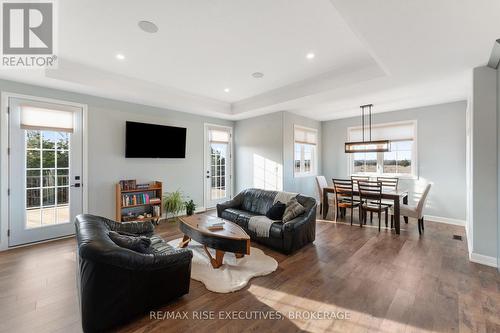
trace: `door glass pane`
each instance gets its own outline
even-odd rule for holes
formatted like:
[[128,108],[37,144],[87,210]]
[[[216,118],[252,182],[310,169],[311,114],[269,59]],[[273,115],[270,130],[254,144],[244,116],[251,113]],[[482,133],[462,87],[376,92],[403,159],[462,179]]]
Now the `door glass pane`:
[[26,224],[27,228],[34,228],[61,223],[66,223],[70,222],[69,174],[70,134],[62,132],[44,131],[30,131],[25,133],[26,149]]
[[224,143],[211,143],[210,149],[211,157],[211,179],[211,186],[212,184],[211,193],[211,200],[217,200],[226,197],[226,160],[227,154],[228,144]]
[[70,203],[69,202],[69,194],[68,196],[69,188],[67,187],[59,187],[57,191],[57,201],[59,205],[66,204]]
[[42,167],[45,168],[55,168],[55,151],[47,150],[43,150],[42,153]]
[[45,149],[55,149],[55,147],[57,140],[57,134],[56,132],[48,131],[43,131],[42,134],[42,148]]
[[29,168],[40,168],[40,150],[28,150],[26,156],[26,163],[27,161],[26,167]]
[[44,188],[43,191],[43,206],[51,206],[55,205],[55,189],[53,188]]
[[27,131],[26,136],[26,144],[28,149],[32,148],[35,149],[39,149],[40,147],[40,132],[38,131]]
[[68,151],[58,151],[57,154],[57,166],[61,168],[65,168],[69,167],[69,156]]
[[29,208],[39,207],[40,205],[40,189],[28,189],[26,192],[26,207]]
[[29,188],[35,188],[40,187],[40,170],[38,169],[34,170],[27,170],[26,173],[26,187]]
[[40,227],[41,225],[41,210],[38,208],[34,209],[27,209],[26,214],[26,224],[27,228],[33,228]]
[[57,172],[57,182],[58,186],[65,186],[69,185],[69,170],[67,169],[59,169],[58,167]]
[[42,209],[42,225],[51,225],[56,224],[56,209],[53,207],[49,207],[51,208],[46,208]]
[[43,172],[43,187],[51,187],[55,186],[55,169],[44,169]]

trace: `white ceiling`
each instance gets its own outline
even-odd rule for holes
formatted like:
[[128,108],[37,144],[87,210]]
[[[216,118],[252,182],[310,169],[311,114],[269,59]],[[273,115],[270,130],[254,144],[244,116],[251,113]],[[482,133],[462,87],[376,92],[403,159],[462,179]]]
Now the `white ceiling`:
[[[58,2],[59,19],[58,40],[59,68],[54,70],[1,70],[0,78],[9,79],[156,106],[231,119],[241,119],[268,112],[287,110],[319,120],[333,119],[358,115],[360,104],[373,103],[379,112],[465,99],[469,91],[470,71],[473,67],[486,64],[494,42],[500,35],[500,1],[494,0],[383,0],[212,0],[128,1],[66,0]],[[139,30],[136,23],[141,20],[151,20],[159,26],[159,33],[149,34]],[[255,79],[250,75],[257,71],[264,73],[264,79]],[[310,51],[317,55],[312,61],[305,58]],[[114,57],[121,52],[126,58],[121,62]]]

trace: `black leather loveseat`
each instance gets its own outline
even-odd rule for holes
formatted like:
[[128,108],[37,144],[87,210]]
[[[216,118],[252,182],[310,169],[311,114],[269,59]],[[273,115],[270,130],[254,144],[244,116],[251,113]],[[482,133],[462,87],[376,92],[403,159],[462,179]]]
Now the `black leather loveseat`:
[[251,216],[260,215],[266,215],[266,213],[273,204],[276,196],[278,192],[258,189],[248,189],[241,192],[231,200],[217,205],[217,212],[218,216],[236,223],[242,227],[250,235],[251,239],[284,253],[289,254],[299,249],[315,240],[316,216],[316,200],[311,197],[300,195],[297,196],[297,200],[305,209],[305,213],[285,223],[279,222],[272,223],[268,237],[259,237],[253,232],[248,229],[248,223]]
[[[125,323],[137,315],[159,307],[189,291],[192,251],[185,249],[175,249],[167,244],[159,237],[153,235],[154,226],[149,222],[129,223],[120,223],[98,216],[85,214],[77,216],[75,223],[77,239],[77,280],[82,320],[82,325],[84,332],[98,332],[107,331],[119,324]],[[108,236],[109,231],[124,232],[130,234],[148,236],[151,240],[151,254],[142,254],[116,245]]]

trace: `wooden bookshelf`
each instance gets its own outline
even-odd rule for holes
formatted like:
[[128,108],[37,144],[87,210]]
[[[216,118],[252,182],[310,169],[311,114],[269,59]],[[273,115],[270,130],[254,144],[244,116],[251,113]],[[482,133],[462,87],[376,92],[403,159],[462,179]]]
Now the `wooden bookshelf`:
[[[160,220],[163,212],[162,201],[162,192],[163,194],[162,182],[154,181],[150,183],[148,188],[133,188],[123,189],[121,183],[116,183],[116,221],[121,222],[141,222],[152,221],[156,223]],[[158,214],[159,209],[159,215],[155,215],[155,210]],[[139,218],[139,214],[143,216],[143,218]],[[151,214],[151,216],[147,216],[147,214]]]

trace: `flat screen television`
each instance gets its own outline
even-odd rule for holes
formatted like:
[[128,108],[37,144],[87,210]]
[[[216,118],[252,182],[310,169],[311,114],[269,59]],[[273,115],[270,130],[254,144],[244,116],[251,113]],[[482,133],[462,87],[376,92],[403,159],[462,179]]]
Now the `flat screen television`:
[[126,158],[185,158],[186,138],[186,128],[159,125],[127,121],[126,124],[126,143],[125,152]]

